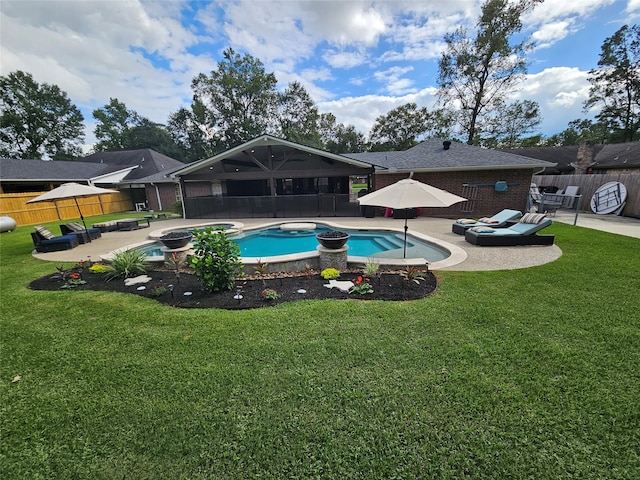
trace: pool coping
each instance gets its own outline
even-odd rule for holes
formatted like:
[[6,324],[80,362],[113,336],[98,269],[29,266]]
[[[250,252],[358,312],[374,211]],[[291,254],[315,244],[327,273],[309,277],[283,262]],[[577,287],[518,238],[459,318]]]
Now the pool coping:
[[[160,237],[170,231],[220,225],[233,225],[225,231],[235,230],[241,232],[245,232],[289,224],[316,224],[324,225],[337,229],[347,229],[357,231],[369,231],[373,230],[399,233],[404,236],[404,229],[383,227],[370,227],[366,228],[324,220],[306,221],[297,221],[293,222],[285,221],[271,221],[260,224],[256,224],[246,228],[244,223],[229,221],[207,222],[181,227],[172,227],[154,230],[148,234],[149,240],[125,246],[101,256],[104,261],[110,261],[115,253],[126,250],[152,244]],[[348,255],[347,260],[349,264],[364,265],[374,260],[382,268],[401,268],[409,266],[422,266],[427,265],[431,269],[441,269],[453,266],[463,262],[467,259],[467,251],[445,240],[440,239],[414,231],[410,230],[406,234],[418,239],[438,246],[448,251],[450,255],[445,259],[434,262],[428,262],[424,257],[415,257],[396,259],[355,256]],[[319,256],[319,251],[311,251],[292,254],[263,257],[240,257],[241,262],[248,266],[254,266],[261,262],[266,262],[272,265],[299,262],[309,259],[313,259]],[[161,257],[146,257],[150,262],[161,262],[165,260]]]

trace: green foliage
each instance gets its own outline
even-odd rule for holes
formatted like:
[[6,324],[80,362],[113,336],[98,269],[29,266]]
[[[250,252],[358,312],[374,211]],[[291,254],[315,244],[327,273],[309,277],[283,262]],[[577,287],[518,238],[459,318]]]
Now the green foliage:
[[375,260],[376,259],[370,258],[365,265],[364,269],[365,273],[368,277],[372,277],[376,275],[379,271],[380,267],[380,263]]
[[109,270],[108,266],[107,266],[103,264],[97,263],[88,268],[90,273],[99,274],[107,272]]
[[278,105],[277,81],[274,73],[267,73],[262,62],[248,54],[242,56],[229,47],[223,53],[223,59],[217,64],[217,68],[207,76],[201,73],[192,80],[193,98],[206,108],[204,118],[207,129],[214,137],[215,151],[223,151],[270,131],[272,131],[271,120],[276,117]]
[[323,270],[322,269],[321,275],[323,279],[327,280],[336,279],[340,277],[340,271],[334,268],[327,268]]
[[263,300],[268,301],[277,299],[279,296],[278,292],[274,289],[270,288],[265,288],[261,293]]
[[230,290],[234,287],[234,280],[241,274],[243,265],[240,261],[240,248],[226,236],[224,229],[208,227],[194,231],[192,242],[194,249],[194,255],[189,258],[190,265],[201,280],[206,290],[214,292]]
[[153,297],[159,297],[167,293],[167,289],[163,286],[156,286],[151,289],[150,294]]
[[374,292],[373,288],[368,277],[364,276],[357,276],[353,281],[354,285],[349,289],[349,294],[356,293],[361,295],[370,294]]
[[628,142],[640,139],[640,26],[636,25],[630,26],[624,25],[610,37],[605,40],[601,48],[601,54],[598,63],[598,68],[590,70],[588,80],[591,84],[588,98],[584,104],[585,111],[589,111],[594,107],[601,109],[595,118],[609,127],[612,142]]
[[254,272],[259,275],[263,275],[267,273],[268,271],[268,263],[262,262],[261,259],[258,259],[257,263],[253,268]]
[[439,62],[438,95],[447,108],[456,102],[461,106],[457,114],[457,121],[461,131],[467,138],[467,144],[477,142],[481,123],[486,111],[491,112],[495,107],[497,102],[513,91],[527,70],[524,55],[530,47],[526,40],[511,45],[511,39],[521,32],[522,27],[521,16],[533,8],[537,0],[520,0],[516,2],[505,0],[487,0],[483,5],[475,36],[470,36],[462,27],[444,36],[445,48]]
[[430,115],[426,107],[418,108],[416,103],[407,103],[391,110],[387,114],[377,117],[375,122],[370,132],[369,137],[371,144],[370,151],[403,151],[415,146],[428,130],[428,124],[430,119]]
[[399,274],[407,280],[418,284],[425,279],[425,275],[424,271],[417,266],[410,265],[403,271]]
[[78,108],[72,104],[66,93],[57,86],[44,83],[39,85],[28,72],[17,71],[5,76],[0,76],[0,103],[2,107],[0,114],[0,156],[9,158],[34,159],[72,160],[81,154],[81,147],[84,137],[83,116]]
[[171,212],[174,213],[178,214],[182,216],[183,214],[183,206],[181,201],[176,201],[171,207]]
[[127,278],[143,274],[146,272],[147,263],[145,254],[139,250],[133,249],[117,252],[114,256],[112,262],[108,265],[105,274],[106,281],[110,281],[116,278]]

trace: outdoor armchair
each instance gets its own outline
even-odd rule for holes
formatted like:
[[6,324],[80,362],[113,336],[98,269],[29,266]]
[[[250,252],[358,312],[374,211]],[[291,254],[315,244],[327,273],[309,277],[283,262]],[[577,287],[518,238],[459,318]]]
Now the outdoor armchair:
[[86,229],[78,223],[74,222],[73,223],[61,224],[60,228],[62,235],[73,235],[77,236],[80,244],[84,244],[101,237],[101,232],[99,228],[90,228]]
[[41,253],[66,250],[74,248],[79,245],[78,237],[75,235],[69,235],[55,236],[47,229],[41,226],[36,226],[34,232],[31,232],[31,234],[36,251]]

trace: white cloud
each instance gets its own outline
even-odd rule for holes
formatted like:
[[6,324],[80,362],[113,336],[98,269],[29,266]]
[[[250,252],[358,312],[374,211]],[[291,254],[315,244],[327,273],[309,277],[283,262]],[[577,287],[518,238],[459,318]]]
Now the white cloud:
[[512,100],[521,99],[533,100],[539,103],[543,120],[540,130],[549,135],[566,129],[569,121],[579,118],[585,118],[589,116],[582,111],[583,102],[588,98],[589,86],[587,79],[588,73],[577,68],[561,67],[555,67],[546,69],[539,73],[527,75],[519,92],[513,96]]
[[572,22],[570,21],[563,20],[541,26],[540,29],[533,33],[531,37],[536,44],[538,48],[545,48],[551,46],[556,42],[563,39],[572,33]]
[[377,80],[385,85],[385,90],[393,95],[404,95],[410,93],[414,93],[417,89],[412,86],[413,82],[409,79],[403,77],[403,75],[412,71],[414,67],[403,67],[395,66],[386,70],[375,72],[374,76]]
[[337,100],[318,103],[319,112],[324,113],[333,113],[339,123],[350,125],[354,125],[357,130],[367,135],[371,129],[377,117],[386,114],[391,110],[401,105],[411,102],[417,103],[418,107],[426,106],[429,110],[433,109],[435,103],[437,90],[433,87],[429,87],[414,93],[397,97],[393,96],[371,95],[356,97],[348,97]]

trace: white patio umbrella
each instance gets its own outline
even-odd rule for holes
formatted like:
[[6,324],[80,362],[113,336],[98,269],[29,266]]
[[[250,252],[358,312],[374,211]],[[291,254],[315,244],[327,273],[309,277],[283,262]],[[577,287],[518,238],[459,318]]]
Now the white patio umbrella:
[[78,198],[83,197],[87,197],[112,193],[117,193],[117,190],[106,189],[98,187],[71,182],[63,184],[56,188],[32,199],[25,203],[50,202],[55,202],[58,200],[73,198],[74,199],[80,215],[85,230],[87,229],[83,214],[78,203]]
[[[406,209],[424,207],[448,207],[459,202],[466,201],[467,199],[410,178],[407,178],[358,198],[359,204],[364,205],[386,207],[397,209]],[[404,257],[406,257],[406,248],[407,232],[408,228],[406,215],[405,214],[404,237]]]

